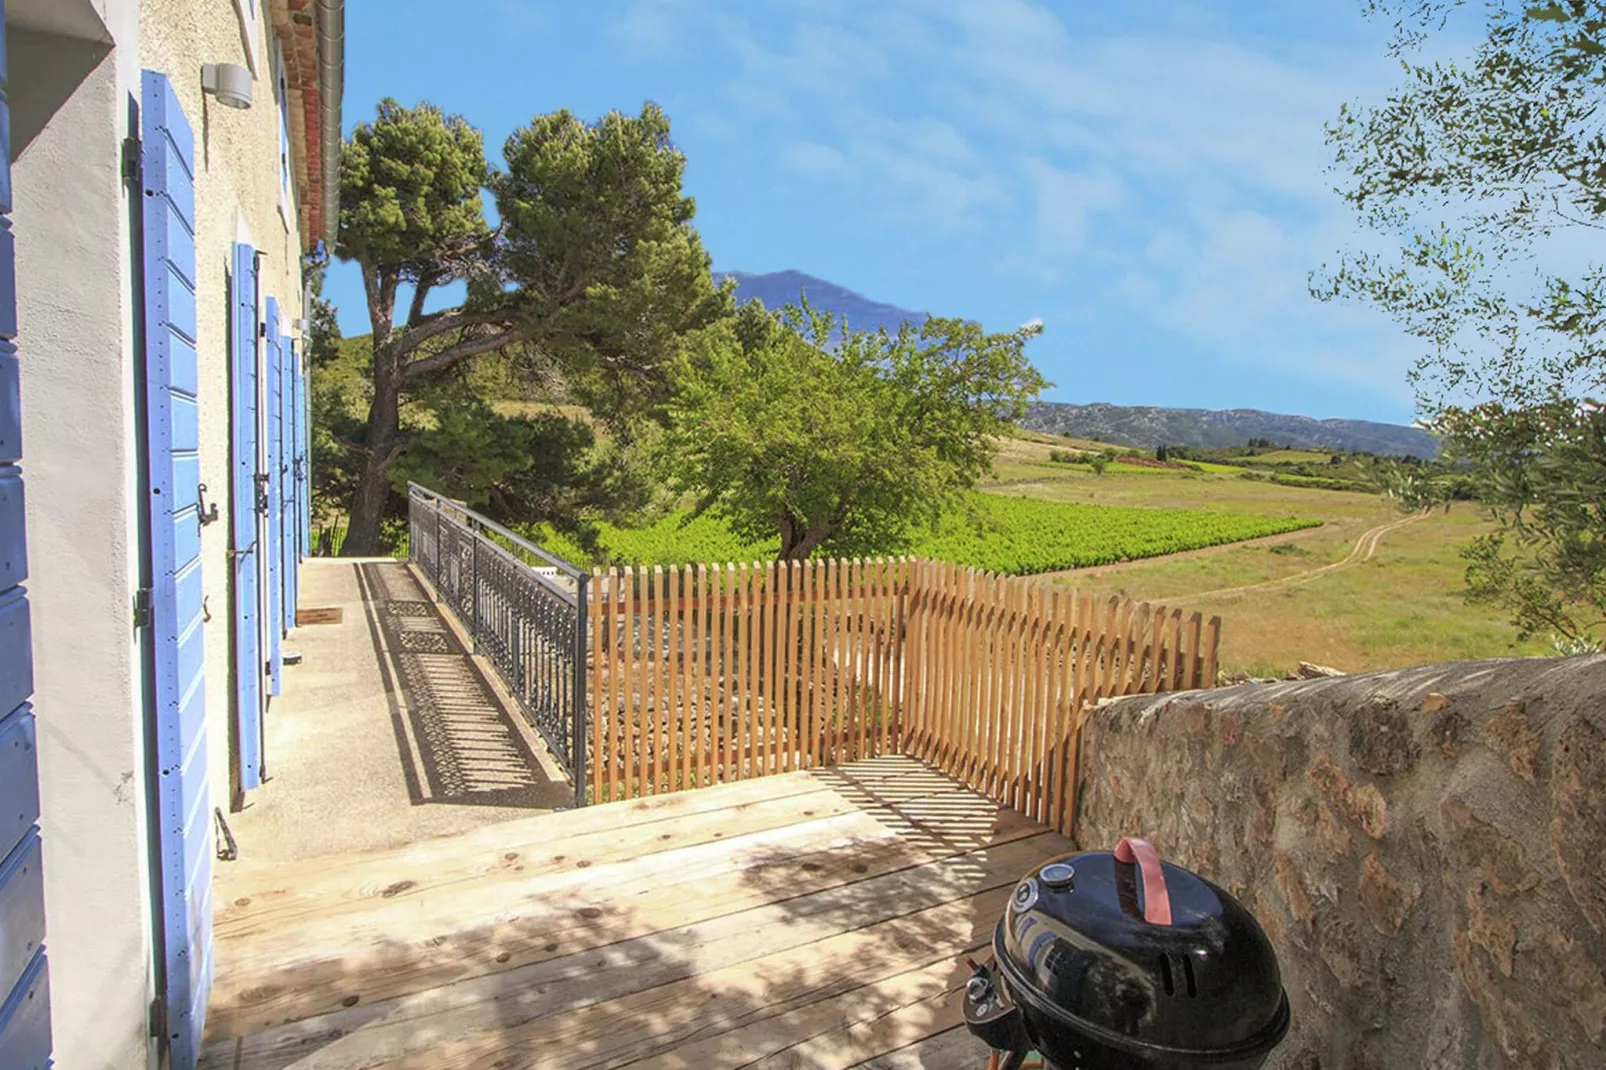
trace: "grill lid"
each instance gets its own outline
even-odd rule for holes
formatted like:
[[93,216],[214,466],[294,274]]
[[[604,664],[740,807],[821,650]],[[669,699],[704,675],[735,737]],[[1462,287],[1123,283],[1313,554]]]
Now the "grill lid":
[[1050,861],[1028,874],[1017,886],[995,936],[995,952],[1006,987],[1025,1013],[1029,1029],[1040,1039],[1064,1030],[1141,1054],[1250,1055],[1271,1050],[1288,1028],[1288,1009],[1273,948],[1256,921],[1229,893],[1186,869],[1161,861],[1147,841],[1122,839],[1115,852],[1088,852]]

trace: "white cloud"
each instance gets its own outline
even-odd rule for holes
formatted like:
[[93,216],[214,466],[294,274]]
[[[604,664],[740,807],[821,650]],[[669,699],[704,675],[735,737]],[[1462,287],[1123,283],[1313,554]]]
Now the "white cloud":
[[685,44],[683,36],[686,26],[683,9],[675,0],[634,0],[626,8],[623,14],[608,25],[609,37],[627,60],[646,61],[662,59],[679,53]]
[[783,151],[784,162],[792,170],[806,177],[840,181],[853,178],[858,171],[843,152],[835,147],[814,142],[800,141],[786,147]]
[[1030,186],[1033,206],[1030,231],[1024,242],[1004,255],[1000,263],[1001,270],[1050,284],[1061,277],[1065,268],[1086,255],[1091,222],[1095,216],[1111,212],[1126,200],[1128,191],[1121,179],[1110,168],[1099,166],[1086,171],[1064,170],[1038,157],[1029,157],[1020,162],[1025,179]]

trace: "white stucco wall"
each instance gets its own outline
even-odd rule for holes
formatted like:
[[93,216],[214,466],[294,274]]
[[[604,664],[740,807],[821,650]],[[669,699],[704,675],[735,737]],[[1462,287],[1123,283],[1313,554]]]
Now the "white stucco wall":
[[[131,291],[127,266],[129,218],[116,149],[128,124],[128,96],[138,90],[136,58],[86,38],[31,34],[13,27],[8,35],[13,92],[24,134],[37,130],[14,164],[25,473],[43,834],[56,1065],[64,1067],[145,1067],[150,1054],[146,1016],[153,991],[148,910],[140,675],[130,600],[138,573],[137,528],[133,512],[134,451]],[[97,3],[105,39],[137,32],[133,3]],[[55,24],[75,32],[96,30],[93,10],[68,0],[45,14],[84,20]],[[7,21],[23,20],[46,5],[12,2]]]
[[[239,11],[251,5],[227,0],[145,0],[140,4],[139,65],[166,73],[196,133],[197,301],[202,479],[223,518],[230,516],[230,366],[226,280],[234,242],[248,239],[261,255],[259,293],[279,299],[282,332],[302,313],[301,241],[293,210],[287,223],[280,211],[279,116],[275,103],[267,0],[257,0],[254,33],[243,32]],[[232,699],[229,681],[232,626],[228,616],[229,523],[208,524],[202,531],[203,570],[212,619],[206,626],[206,669],[213,798],[227,813],[229,796],[228,710]],[[202,63],[238,63],[257,72],[251,109],[224,108],[200,89]],[[255,45],[254,63],[247,53],[247,41]]]
[[[139,575],[134,392],[134,284],[128,202],[118,165],[145,66],[167,73],[196,134],[197,296],[202,478],[224,521],[203,528],[203,569],[210,616],[205,639],[212,803],[228,810],[231,626],[228,614],[230,445],[227,273],[232,244],[245,231],[262,254],[261,285],[282,303],[283,328],[301,314],[300,236],[280,212],[279,133],[265,0],[258,2],[256,32],[243,34],[235,3],[225,0],[6,0],[14,118],[28,138],[14,164],[25,473],[47,901],[56,1066],[113,1070],[148,1067],[154,1050],[145,1033],[153,985],[143,739],[143,678],[130,610]],[[203,62],[247,63],[246,40],[257,48],[254,105],[244,112],[221,107],[199,88]]]

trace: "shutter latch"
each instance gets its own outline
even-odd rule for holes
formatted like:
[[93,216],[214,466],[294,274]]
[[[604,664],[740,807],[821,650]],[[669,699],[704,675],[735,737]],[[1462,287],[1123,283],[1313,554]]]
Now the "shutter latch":
[[135,591],[133,609],[133,625],[135,629],[143,628],[151,626],[153,622],[152,588],[142,587]]
[[138,188],[142,183],[142,147],[140,139],[130,135],[123,140],[121,165],[123,182]]

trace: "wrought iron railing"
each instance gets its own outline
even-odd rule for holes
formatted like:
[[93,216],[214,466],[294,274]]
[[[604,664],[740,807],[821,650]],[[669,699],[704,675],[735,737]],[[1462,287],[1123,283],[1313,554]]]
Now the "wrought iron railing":
[[485,655],[530,722],[575,784],[576,806],[586,802],[588,574],[482,515],[417,484],[409,484],[409,555],[432,584],[437,598],[450,608],[472,638],[476,653]]

